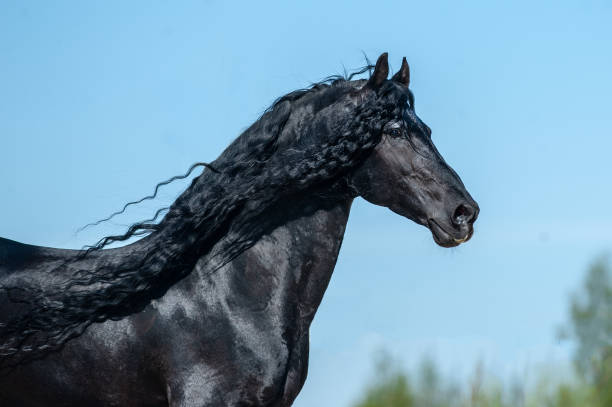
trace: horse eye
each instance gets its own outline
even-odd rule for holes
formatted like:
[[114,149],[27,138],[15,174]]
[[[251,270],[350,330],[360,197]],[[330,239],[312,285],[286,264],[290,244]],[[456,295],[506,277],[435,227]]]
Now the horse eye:
[[390,130],[389,128],[388,134],[393,137],[399,137],[401,136],[401,132],[399,128],[391,128]]

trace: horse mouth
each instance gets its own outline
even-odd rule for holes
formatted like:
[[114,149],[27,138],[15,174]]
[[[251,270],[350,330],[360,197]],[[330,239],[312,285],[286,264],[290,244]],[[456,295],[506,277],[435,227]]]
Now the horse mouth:
[[457,237],[452,234],[448,232],[438,223],[433,219],[428,219],[428,226],[433,236],[434,241],[440,246],[449,248],[450,247],[455,247],[462,243],[468,241],[471,237],[473,233],[473,229],[471,227],[463,236]]

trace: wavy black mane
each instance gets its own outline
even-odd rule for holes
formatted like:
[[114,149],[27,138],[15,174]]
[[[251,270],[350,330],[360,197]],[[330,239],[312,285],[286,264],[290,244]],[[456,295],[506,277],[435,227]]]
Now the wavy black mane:
[[[385,123],[413,105],[413,96],[407,89],[401,92],[390,81],[375,91],[363,93],[359,104],[349,106],[352,110],[350,115],[335,105],[338,100],[360,91],[367,81],[352,78],[373,68],[367,66],[350,75],[331,77],[308,88],[292,92],[278,99],[212,163],[195,163],[187,174],[173,178],[186,178],[196,166],[207,167],[175,201],[159,223],[154,223],[156,218],[134,224],[123,234],[104,238],[98,244],[67,259],[40,262],[30,265],[26,273],[13,273],[3,279],[0,286],[16,306],[15,318],[0,324],[0,367],[10,366],[41,357],[82,333],[92,323],[119,319],[142,310],[154,299],[161,297],[171,286],[189,274],[200,257],[207,256],[215,271],[253,245],[269,225],[265,220],[274,209],[301,196],[317,194],[324,189],[331,197],[352,194],[343,181],[347,172],[359,164],[378,143]],[[118,249],[102,250],[105,246],[143,234],[149,234],[135,243]]]

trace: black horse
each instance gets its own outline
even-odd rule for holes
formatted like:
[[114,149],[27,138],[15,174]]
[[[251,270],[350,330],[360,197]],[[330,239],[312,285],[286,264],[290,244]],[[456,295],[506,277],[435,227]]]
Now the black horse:
[[[339,252],[352,201],[358,195],[429,228],[436,243],[447,248],[469,240],[479,209],[456,174],[445,162],[432,143],[430,129],[415,114],[407,60],[390,80],[386,53],[380,56],[368,80],[336,77],[282,97],[201,173],[172,205],[159,223],[143,222],[132,225],[124,235],[107,237],[90,250],[77,251],[35,247],[0,238],[0,361],[4,373],[0,377],[0,405],[5,406],[290,406],[306,380],[310,325],[330,279]],[[101,250],[105,245],[145,233],[146,237],[124,247]]]

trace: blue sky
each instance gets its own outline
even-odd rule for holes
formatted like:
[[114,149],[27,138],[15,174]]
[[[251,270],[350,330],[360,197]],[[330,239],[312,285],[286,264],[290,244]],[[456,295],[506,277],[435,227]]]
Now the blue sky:
[[385,209],[355,201],[336,271],[312,327],[310,373],[296,406],[342,406],[354,399],[369,376],[373,351],[384,346],[412,367],[425,353],[435,357],[448,375],[464,376],[479,359],[498,375],[520,377],[543,362],[566,364],[572,348],[556,342],[555,331],[565,318],[569,293],[578,285],[589,262],[612,247],[611,135],[612,7],[608,1],[558,2],[258,2],[230,3],[217,1],[67,2],[2,1],[0,9],[0,236],[30,243],[58,247],[80,247],[132,221],[148,217],[154,209],[171,201],[185,184],[165,189],[158,201],[131,211],[113,223],[75,235],[75,230],[150,192],[157,182],[184,171],[192,162],[212,160],[279,95],[363,63],[362,50],[373,58],[386,50],[395,69],[406,55],[411,66],[417,113],[433,130],[434,143],[459,174],[482,209],[472,241],[452,250],[436,247],[428,231]]

